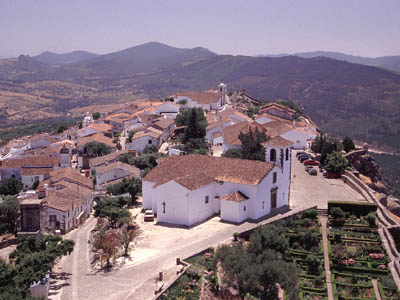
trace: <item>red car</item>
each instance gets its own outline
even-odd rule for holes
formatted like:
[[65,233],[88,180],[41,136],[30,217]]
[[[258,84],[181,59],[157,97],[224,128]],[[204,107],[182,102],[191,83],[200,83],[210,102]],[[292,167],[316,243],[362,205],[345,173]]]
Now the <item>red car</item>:
[[320,164],[320,162],[318,161],[313,160],[309,159],[309,160],[304,161],[304,165],[306,165],[319,166]]

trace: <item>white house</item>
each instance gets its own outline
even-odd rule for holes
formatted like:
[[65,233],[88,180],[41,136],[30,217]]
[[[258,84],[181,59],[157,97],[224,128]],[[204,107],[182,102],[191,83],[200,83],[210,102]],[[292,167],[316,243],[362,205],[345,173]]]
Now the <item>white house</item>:
[[164,102],[164,103],[156,107],[153,113],[159,115],[164,116],[168,118],[175,119],[175,118],[180,111],[180,105],[170,102]]
[[159,165],[149,172],[142,181],[143,209],[152,209],[157,215],[158,222],[162,222],[190,226],[197,224],[214,215],[219,213],[222,220],[237,223],[250,219],[256,220],[267,215],[275,209],[288,204],[288,193],[286,185],[290,181],[285,178],[290,173],[284,169],[290,167],[290,161],[282,165],[272,162],[266,162],[198,155],[188,155],[184,156],[173,156],[160,161]]
[[108,185],[113,184],[124,178],[135,177],[140,178],[140,170],[137,168],[128,164],[117,161],[114,162],[107,165],[104,165],[96,168],[96,188],[99,189]]
[[218,87],[218,92],[210,91],[184,91],[180,92],[173,96],[174,102],[181,105],[186,108],[200,107],[207,111],[214,110],[218,110],[225,106],[227,100],[226,91],[227,93],[227,88],[225,84],[221,83]]
[[132,142],[128,143],[125,144],[125,149],[130,150],[134,150],[139,153],[143,152],[143,150],[147,147],[155,146],[158,150],[161,134],[162,134],[161,130],[159,133],[152,131],[149,131],[145,132],[136,132],[132,138]]
[[47,147],[54,143],[58,142],[59,141],[55,138],[46,134],[40,134],[31,138],[28,143],[28,149],[35,149]]

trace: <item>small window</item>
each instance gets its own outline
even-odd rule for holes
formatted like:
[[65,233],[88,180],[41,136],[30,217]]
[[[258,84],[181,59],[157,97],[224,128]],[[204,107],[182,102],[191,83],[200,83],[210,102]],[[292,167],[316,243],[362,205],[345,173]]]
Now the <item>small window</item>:
[[209,196],[205,196],[205,204],[208,204],[209,202]]
[[150,140],[149,139],[148,144],[152,144],[152,140]]
[[277,174],[275,171],[273,174],[273,183],[276,183],[277,181]]
[[285,159],[288,160],[289,158],[289,150],[290,149],[286,148],[286,153],[285,157],[286,155]]
[[246,211],[246,206],[245,207],[244,205],[243,210]]

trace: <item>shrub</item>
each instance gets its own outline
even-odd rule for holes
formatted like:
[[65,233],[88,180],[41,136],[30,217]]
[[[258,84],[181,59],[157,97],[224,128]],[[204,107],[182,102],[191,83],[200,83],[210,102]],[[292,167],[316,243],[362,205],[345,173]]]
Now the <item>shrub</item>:
[[345,213],[343,211],[340,207],[333,207],[330,212],[331,216],[335,219],[343,219],[345,217]]
[[318,213],[317,209],[310,209],[303,212],[303,217],[306,218],[312,219],[316,219],[318,215]]
[[312,254],[308,254],[305,260],[305,261],[308,267],[308,272],[313,275],[318,275],[322,272],[320,270],[321,262],[320,258]]
[[368,223],[370,227],[376,227],[376,214],[372,212],[370,212],[365,218]]

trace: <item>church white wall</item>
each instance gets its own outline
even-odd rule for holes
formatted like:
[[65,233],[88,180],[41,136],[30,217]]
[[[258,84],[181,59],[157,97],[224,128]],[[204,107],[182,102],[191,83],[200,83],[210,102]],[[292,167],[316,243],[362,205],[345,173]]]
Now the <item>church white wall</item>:
[[310,147],[309,146],[306,140],[315,139],[316,135],[314,134],[309,134],[298,131],[295,129],[292,130],[280,136],[294,143],[293,148],[296,149],[307,149]]
[[144,209],[152,209],[154,213],[157,213],[157,209],[156,200],[157,200],[154,196],[156,192],[156,191],[153,187],[154,183],[152,182],[146,181],[142,181],[142,205]]
[[[159,186],[158,186],[154,195],[157,203],[157,218],[158,222],[162,222],[181,225],[190,226],[189,213],[189,190],[180,185],[173,181],[171,181]],[[166,202],[165,203],[165,214],[164,212],[162,203]]]
[[[205,220],[213,215],[218,212],[217,208],[218,208],[215,202],[220,200],[214,198],[216,195],[215,184],[213,183],[202,187],[196,190],[189,192],[188,203],[189,201],[189,225],[193,225],[201,222]],[[208,203],[206,203],[206,196],[208,196]]]

